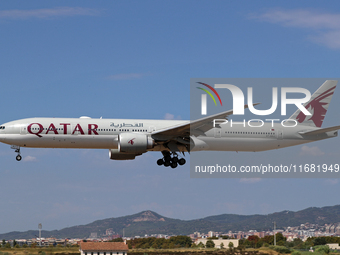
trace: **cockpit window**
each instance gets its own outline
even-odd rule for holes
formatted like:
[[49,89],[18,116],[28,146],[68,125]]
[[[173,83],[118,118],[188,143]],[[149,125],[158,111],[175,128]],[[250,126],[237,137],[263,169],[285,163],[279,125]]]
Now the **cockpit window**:
[[5,129],[5,126],[0,126],[0,129]]

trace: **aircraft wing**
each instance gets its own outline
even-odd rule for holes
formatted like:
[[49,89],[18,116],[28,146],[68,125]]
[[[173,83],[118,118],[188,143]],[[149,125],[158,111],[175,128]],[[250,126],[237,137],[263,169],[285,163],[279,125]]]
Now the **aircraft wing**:
[[[178,137],[186,137],[192,135],[199,136],[197,135],[202,135],[207,131],[213,128],[213,120],[216,119],[226,119],[228,116],[233,114],[233,110],[223,112],[219,113],[205,117],[179,125],[159,130],[156,131],[152,133],[152,138],[161,140]],[[248,108],[248,105],[244,105],[244,108]]]
[[340,126],[332,126],[334,127],[322,128],[316,130],[301,132],[299,132],[299,134],[304,135],[315,135],[328,132],[338,130],[340,129]]

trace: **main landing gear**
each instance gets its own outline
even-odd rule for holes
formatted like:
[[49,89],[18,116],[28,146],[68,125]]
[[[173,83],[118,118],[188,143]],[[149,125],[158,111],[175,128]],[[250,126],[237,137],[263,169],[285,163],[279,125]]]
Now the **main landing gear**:
[[170,166],[171,168],[175,168],[179,165],[184,165],[186,162],[187,161],[183,158],[178,159],[178,155],[176,152],[172,152],[164,151],[166,152],[162,152],[162,153],[164,157],[160,159],[157,160],[157,164],[160,166],[163,165],[166,167]]
[[12,144],[11,149],[14,149],[16,153],[18,153],[16,157],[17,162],[18,161],[21,161],[22,157],[20,154],[20,146],[14,145],[13,146]]

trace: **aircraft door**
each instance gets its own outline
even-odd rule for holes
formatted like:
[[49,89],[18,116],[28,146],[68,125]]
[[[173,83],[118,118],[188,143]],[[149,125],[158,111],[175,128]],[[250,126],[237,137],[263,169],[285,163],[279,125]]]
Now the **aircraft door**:
[[221,136],[221,128],[215,128],[214,130],[214,134],[215,138],[220,138]]
[[277,138],[278,140],[282,140],[283,138],[283,131],[281,130],[276,131],[279,132],[277,134]]
[[23,134],[27,134],[27,124],[25,124],[21,126],[20,129],[20,134],[25,135]]

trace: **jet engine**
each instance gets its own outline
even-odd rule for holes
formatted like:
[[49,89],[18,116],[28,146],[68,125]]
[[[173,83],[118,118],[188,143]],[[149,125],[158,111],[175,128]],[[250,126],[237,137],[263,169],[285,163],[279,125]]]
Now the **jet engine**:
[[144,153],[149,149],[153,148],[155,144],[155,141],[150,137],[144,134],[134,133],[123,133],[118,135],[118,149],[110,149],[109,152],[110,159],[119,160],[131,160],[135,158],[135,157]]
[[144,134],[134,133],[120,133],[118,137],[118,150],[119,152],[135,154],[141,154],[154,147],[155,143],[155,141],[150,137]]
[[138,154],[124,153],[118,151],[120,150],[116,149],[110,149],[109,151],[109,155],[110,159],[115,160],[131,160],[135,159],[136,155],[137,156],[142,154]]

